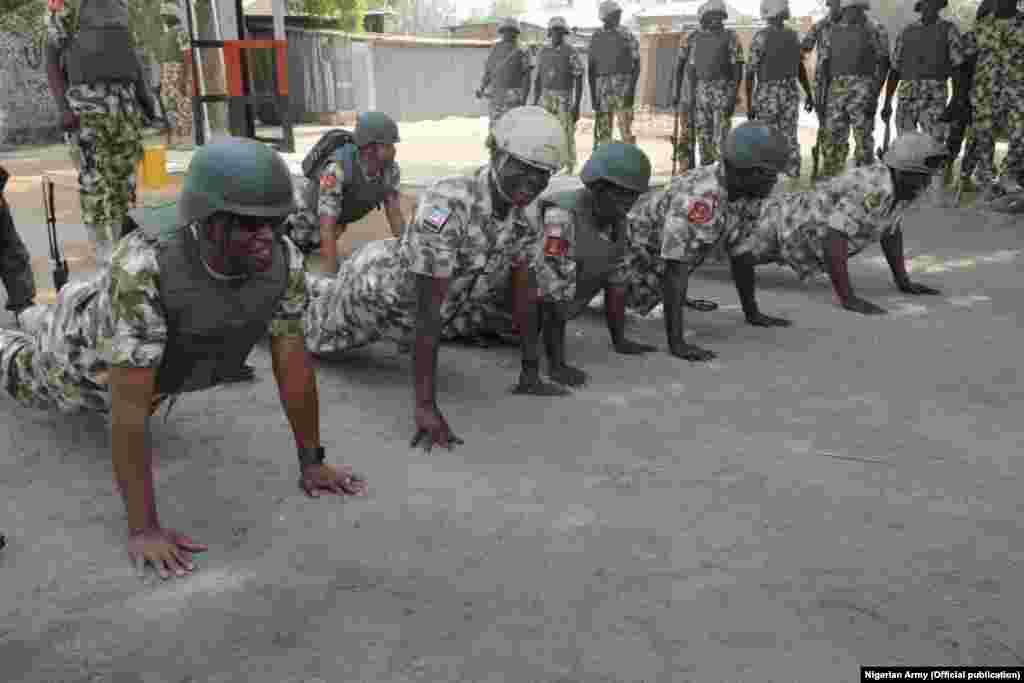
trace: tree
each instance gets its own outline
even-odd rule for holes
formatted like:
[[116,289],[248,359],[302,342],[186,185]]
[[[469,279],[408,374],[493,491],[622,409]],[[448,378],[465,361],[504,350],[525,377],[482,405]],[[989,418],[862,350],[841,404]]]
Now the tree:
[[361,32],[363,18],[367,9],[367,0],[287,0],[289,11],[302,13],[312,16],[339,20],[342,30],[350,32]]
[[455,14],[456,9],[454,0],[369,0],[368,9],[382,9],[389,8],[398,14],[397,30],[406,34],[425,36],[443,36],[450,17]]

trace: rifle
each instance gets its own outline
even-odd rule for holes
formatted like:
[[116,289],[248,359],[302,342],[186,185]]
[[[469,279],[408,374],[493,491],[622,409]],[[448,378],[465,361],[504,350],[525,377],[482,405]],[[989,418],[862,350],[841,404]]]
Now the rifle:
[[688,165],[690,171],[696,168],[696,145],[697,143],[695,125],[696,89],[696,84],[691,81],[691,91],[688,102],[689,102],[687,123],[688,145]]
[[822,73],[815,76],[816,84],[816,96],[817,114],[819,121],[819,125],[815,143],[812,149],[812,169],[811,182],[815,183],[819,176],[819,161],[822,151],[821,147],[822,137],[826,122],[826,112],[828,100],[829,79],[827,66],[827,62],[823,62],[820,66]]
[[674,108],[674,125],[672,137],[673,150],[672,157],[672,167],[671,176],[675,177],[676,175],[678,158],[679,144],[680,110],[678,103]]
[[69,273],[67,262],[61,256],[56,228],[56,220],[54,196],[54,182],[48,177],[43,177],[43,205],[47,223],[51,263],[53,267],[52,275],[56,291],[60,291],[67,282]]

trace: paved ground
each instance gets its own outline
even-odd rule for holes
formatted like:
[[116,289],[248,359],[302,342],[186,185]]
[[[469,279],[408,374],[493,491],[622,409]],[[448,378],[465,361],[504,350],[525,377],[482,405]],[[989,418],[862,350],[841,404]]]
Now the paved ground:
[[[0,405],[0,525],[12,538],[0,557],[0,662],[9,681],[325,682],[329,681],[822,682],[859,680],[858,665],[1024,664],[1024,531],[1020,522],[1021,450],[1021,219],[949,209],[916,215],[907,224],[908,249],[918,278],[942,287],[942,297],[907,298],[894,291],[877,247],[851,269],[858,292],[892,311],[886,318],[866,318],[835,308],[825,282],[800,283],[787,270],[762,269],[762,308],[794,318],[792,329],[772,331],[743,326],[728,272],[712,265],[697,275],[693,293],[722,302],[719,312],[688,315],[697,342],[718,350],[720,361],[701,367],[660,353],[640,359],[611,356],[601,318],[592,315],[572,325],[569,352],[593,377],[591,385],[562,400],[506,396],[518,366],[515,350],[445,347],[441,354],[441,405],[466,446],[429,456],[410,450],[410,360],[385,343],[319,364],[322,426],[332,459],[351,463],[370,477],[371,496],[363,501],[308,501],[298,493],[292,442],[278,405],[265,346],[252,355],[262,381],[183,398],[167,421],[154,420],[151,437],[162,458],[157,484],[162,519],[212,546],[195,577],[153,587],[136,581],[122,551],[123,507],[113,492],[105,421],[95,416],[60,417]],[[661,321],[655,316],[630,326],[637,338],[664,346]]]

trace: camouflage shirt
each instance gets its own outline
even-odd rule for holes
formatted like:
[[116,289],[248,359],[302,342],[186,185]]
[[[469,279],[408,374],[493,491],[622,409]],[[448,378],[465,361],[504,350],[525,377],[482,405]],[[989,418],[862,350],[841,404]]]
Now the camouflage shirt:
[[[446,319],[472,298],[500,289],[505,286],[511,268],[524,264],[536,269],[541,255],[541,229],[525,210],[513,207],[505,218],[500,220],[494,216],[489,175],[491,166],[483,166],[474,175],[444,178],[436,182],[421,195],[416,215],[400,239],[400,265],[406,272],[449,279],[448,295],[442,312],[442,319]],[[540,285],[543,294],[551,296],[550,283],[542,279]]]
[[[109,365],[150,368],[159,367],[168,338],[168,327],[161,299],[157,241],[137,230],[120,241],[112,254],[110,267],[101,278],[95,297],[85,305],[91,310],[85,313],[93,322],[81,341],[83,347],[95,349]],[[267,328],[271,336],[300,336],[304,334],[303,319],[308,301],[302,255],[290,240],[284,238],[289,265],[287,290]]]
[[906,205],[897,206],[889,168],[880,162],[869,166],[852,169],[808,191],[773,194],[763,201],[755,229],[734,244],[732,254],[752,253],[760,263],[777,263],[791,266],[802,279],[822,271],[825,266],[823,259],[826,238],[830,230],[836,230],[847,237],[851,256],[899,228]]
[[[317,212],[319,216],[335,219],[342,213],[346,183],[346,175],[343,161],[330,161],[319,175],[319,194]],[[356,162],[367,182],[384,185],[393,189],[396,196],[399,192],[401,177],[400,167],[397,162],[390,163],[377,175],[370,175],[360,155],[356,153]]]

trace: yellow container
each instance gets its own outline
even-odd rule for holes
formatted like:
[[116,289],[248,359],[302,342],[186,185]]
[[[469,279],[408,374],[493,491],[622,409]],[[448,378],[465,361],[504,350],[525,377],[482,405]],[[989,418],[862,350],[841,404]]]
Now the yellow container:
[[159,189],[165,187],[169,182],[169,176],[167,170],[166,146],[162,145],[144,147],[144,155],[141,163],[139,176],[143,186],[153,189]]

